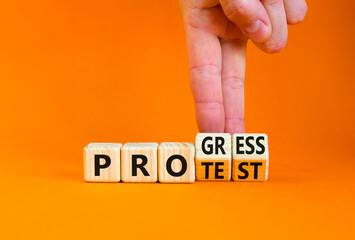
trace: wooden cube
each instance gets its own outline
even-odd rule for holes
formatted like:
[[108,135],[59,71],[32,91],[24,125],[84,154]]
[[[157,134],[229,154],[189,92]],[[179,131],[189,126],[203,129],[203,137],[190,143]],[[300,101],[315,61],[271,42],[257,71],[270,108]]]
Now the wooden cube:
[[234,134],[232,138],[233,146],[232,145],[233,158],[233,162],[232,177],[234,181],[266,181],[268,177],[269,158],[268,143],[267,134]]
[[85,147],[83,151],[84,159],[84,177],[85,181],[90,182],[120,182],[120,151],[122,144],[118,143],[91,143]]
[[164,142],[159,145],[158,152],[158,164],[159,182],[164,183],[191,183],[195,181],[195,165],[194,161],[195,153],[195,146],[191,143],[182,143],[168,142]]
[[125,143],[121,149],[121,166],[122,182],[157,182],[157,153],[158,143]]
[[227,133],[198,133],[196,137],[196,155],[195,159],[196,167],[196,179],[199,180],[227,180],[227,181],[231,179],[231,160],[232,156],[231,149],[231,135]]

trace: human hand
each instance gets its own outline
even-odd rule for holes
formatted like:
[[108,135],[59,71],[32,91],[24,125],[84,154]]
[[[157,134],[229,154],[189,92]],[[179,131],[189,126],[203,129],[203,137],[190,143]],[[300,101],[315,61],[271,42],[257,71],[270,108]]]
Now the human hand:
[[234,133],[245,132],[244,117],[244,86],[246,43],[249,38],[262,50],[269,53],[274,53],[283,49],[287,41],[287,24],[297,24],[303,20],[307,11],[307,6],[305,0],[179,0],[183,16],[187,41],[191,86],[195,101],[197,123],[201,132],[221,132]]

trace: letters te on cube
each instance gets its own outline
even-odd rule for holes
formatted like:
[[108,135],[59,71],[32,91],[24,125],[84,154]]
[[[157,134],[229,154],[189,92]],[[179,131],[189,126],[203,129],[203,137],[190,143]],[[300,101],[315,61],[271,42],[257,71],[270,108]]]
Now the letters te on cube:
[[195,145],[191,143],[169,142],[165,142],[160,144],[154,143],[127,143],[123,145],[119,143],[91,143],[84,148],[84,179],[88,182],[151,182],[172,183],[191,183],[197,180],[222,181],[266,181],[268,177],[269,154],[268,149],[268,140],[266,134],[233,134],[233,136],[227,133],[197,133]]

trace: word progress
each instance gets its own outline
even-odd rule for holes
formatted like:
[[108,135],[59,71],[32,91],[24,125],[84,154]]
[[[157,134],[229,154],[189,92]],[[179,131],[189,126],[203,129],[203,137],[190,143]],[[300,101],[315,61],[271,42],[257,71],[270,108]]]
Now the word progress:
[[268,177],[269,154],[268,149],[268,142],[266,134],[233,134],[233,136],[227,133],[197,133],[195,146],[191,143],[165,142],[160,144],[154,143],[127,143],[123,145],[119,143],[91,143],[84,148],[84,179],[88,182],[150,182],[171,183],[192,183],[196,180],[227,181],[231,180],[236,181],[266,181]]

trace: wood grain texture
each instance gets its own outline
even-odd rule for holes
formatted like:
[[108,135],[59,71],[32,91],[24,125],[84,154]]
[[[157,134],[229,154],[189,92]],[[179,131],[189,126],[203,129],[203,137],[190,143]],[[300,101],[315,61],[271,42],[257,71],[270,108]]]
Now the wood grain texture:
[[[231,179],[232,166],[231,139],[231,135],[227,133],[198,133],[196,136],[196,155],[195,159],[196,167],[196,180],[215,180],[219,181],[222,180],[227,181]],[[208,166],[203,164],[212,164]]]
[[[268,138],[266,134],[243,134],[234,134],[232,137],[232,148],[233,158],[232,179],[235,181],[265,181],[268,179],[269,157],[268,142]],[[237,141],[237,137],[240,139]]]
[[[121,149],[121,166],[122,182],[157,182],[158,171],[157,168],[157,155],[158,143],[126,143]],[[142,170],[139,167],[136,171],[137,175],[133,177],[132,166],[132,155],[143,155],[147,158],[147,162],[144,166],[144,168],[150,176],[145,176]],[[139,158],[137,160],[137,164],[141,164],[143,160]]]
[[[195,154],[195,146],[191,143],[166,142],[159,144],[158,153],[158,164],[159,182],[164,183],[193,183],[195,180],[195,164],[194,160]],[[182,176],[175,176],[171,175],[167,169],[167,163],[169,158],[173,159],[170,166],[172,171],[176,173],[181,172]],[[182,160],[178,160],[176,156],[182,156],[186,161],[187,166],[186,171],[182,174]]]
[[[91,143],[85,147],[83,151],[84,161],[84,180],[88,182],[120,182],[120,151],[122,144],[118,143]],[[95,176],[95,155],[105,155],[109,156],[111,160],[111,164],[106,168],[102,168],[99,172],[100,176]],[[105,159],[100,159],[100,163],[102,166],[105,162]]]

